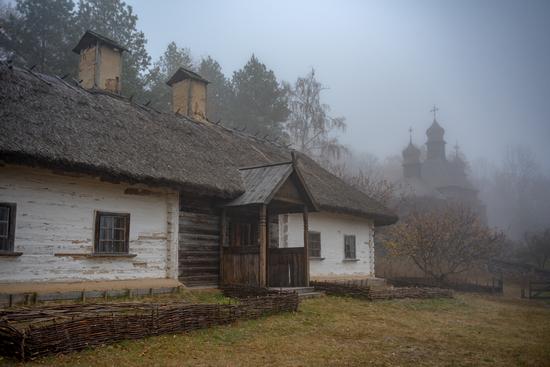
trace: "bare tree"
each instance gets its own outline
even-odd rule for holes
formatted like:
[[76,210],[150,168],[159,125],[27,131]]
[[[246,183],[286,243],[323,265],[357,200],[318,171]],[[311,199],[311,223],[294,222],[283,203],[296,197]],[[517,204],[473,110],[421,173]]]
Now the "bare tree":
[[346,148],[338,141],[337,137],[330,135],[336,131],[344,131],[346,126],[344,117],[332,117],[329,115],[330,107],[326,104],[321,103],[321,92],[325,89],[320,82],[315,79],[315,70],[313,69],[304,77],[298,78],[293,87],[289,88],[289,103],[290,115],[286,127],[292,144],[296,149],[305,153],[317,160],[329,159],[334,157],[338,158],[342,152],[346,151]]
[[341,153],[339,158],[334,157],[323,162],[325,168],[335,175],[382,204],[388,206],[394,206],[396,198],[398,194],[396,185],[385,178],[383,172],[383,168],[378,158],[374,155],[364,152],[360,153],[350,150]]
[[550,177],[543,172],[531,150],[526,146],[509,146],[504,155],[501,164],[493,165],[486,161],[476,161],[473,169],[477,185],[480,189],[480,197],[487,205],[489,221],[493,225],[504,229],[511,238],[520,242],[525,232],[533,233],[540,231],[548,226],[548,218],[550,214]]
[[443,207],[420,211],[413,211],[407,217],[392,228],[388,234],[388,239],[385,245],[391,255],[409,257],[417,267],[427,276],[444,283],[451,275],[465,272],[481,262],[498,255],[501,246],[504,240],[504,235],[499,232],[495,232],[484,226],[475,212],[468,207],[457,204],[448,204]]
[[546,267],[547,263],[550,263],[550,227],[542,231],[535,233],[525,233],[524,246],[520,251],[520,257],[521,257],[543,269]]

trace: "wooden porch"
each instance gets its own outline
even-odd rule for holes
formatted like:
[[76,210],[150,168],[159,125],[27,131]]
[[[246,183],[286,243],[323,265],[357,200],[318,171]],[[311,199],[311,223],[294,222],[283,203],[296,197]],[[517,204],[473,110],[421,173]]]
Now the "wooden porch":
[[[307,287],[309,283],[308,238],[308,211],[317,209],[299,173],[291,162],[281,164],[243,169],[241,173],[247,189],[246,193],[223,208],[220,253],[220,281],[225,284],[242,284],[275,287]],[[303,247],[280,248],[278,238],[278,215],[289,213],[302,213],[304,226],[303,231]]]
[[[206,286],[222,284],[241,284],[257,286],[286,287],[307,287],[309,283],[308,238],[308,212],[318,210],[293,161],[270,165],[246,168],[240,170],[246,190],[240,197],[230,202],[221,203],[205,200],[182,200],[180,215],[179,252],[179,279],[188,286]],[[278,218],[280,214],[301,213],[304,219],[303,238],[303,247],[280,248],[278,237],[279,230]]]
[[[263,213],[269,212],[264,206],[259,213],[257,223],[251,218],[246,224],[250,226],[250,231],[257,231],[260,236],[247,236],[239,238],[238,227],[243,228],[241,224],[231,226],[231,220],[227,215],[221,217],[226,223],[226,236],[222,236],[223,243],[220,249],[220,276],[222,284],[243,284],[259,286],[280,287],[304,287],[309,286],[309,272],[307,226],[308,212],[306,208],[303,213],[304,221],[304,247],[283,248],[275,247],[278,243],[269,235],[274,233],[269,228],[278,230],[278,223],[274,221],[268,222],[268,216]],[[275,218],[279,214],[272,214]],[[248,237],[252,240],[247,242]]]

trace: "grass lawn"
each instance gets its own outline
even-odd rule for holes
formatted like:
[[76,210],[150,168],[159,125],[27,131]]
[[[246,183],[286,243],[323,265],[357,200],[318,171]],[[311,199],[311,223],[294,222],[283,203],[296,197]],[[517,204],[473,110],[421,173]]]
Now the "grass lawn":
[[[177,335],[167,335],[135,341],[126,341],[81,352],[43,358],[27,365],[76,366],[257,366],[263,365],[284,366],[542,366],[550,366],[550,304],[532,301],[473,295],[458,294],[455,299],[435,300],[407,300],[372,302],[344,298],[328,297],[303,301],[298,313],[281,315]],[[0,364],[14,365],[12,361],[0,360]]]

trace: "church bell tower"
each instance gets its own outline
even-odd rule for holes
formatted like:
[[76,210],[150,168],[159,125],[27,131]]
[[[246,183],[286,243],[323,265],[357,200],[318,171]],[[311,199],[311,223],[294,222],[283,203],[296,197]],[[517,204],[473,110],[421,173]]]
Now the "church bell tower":
[[437,121],[436,116],[438,109],[435,105],[431,111],[429,111],[433,113],[433,120],[432,125],[428,128],[426,132],[427,138],[427,160],[439,160],[443,161],[446,160],[445,147],[446,141],[445,143],[444,136],[445,130],[441,127]]

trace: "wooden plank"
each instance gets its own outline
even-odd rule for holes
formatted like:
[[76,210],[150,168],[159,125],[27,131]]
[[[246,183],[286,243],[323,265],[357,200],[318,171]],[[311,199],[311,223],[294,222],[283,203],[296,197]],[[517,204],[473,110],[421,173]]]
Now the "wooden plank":
[[[219,250],[220,258],[224,259],[223,258],[224,250],[225,245],[226,247],[227,229],[227,212],[225,208],[223,208],[220,223],[220,231],[219,246]],[[223,276],[224,272],[223,267],[224,264],[223,261],[220,261],[219,266],[220,281],[223,283]]]
[[304,272],[305,272],[304,276],[304,280],[305,286],[309,286],[309,237],[308,230],[309,232],[308,215],[308,209],[306,204],[303,209],[303,221],[304,229],[303,227],[304,234],[303,232],[304,244]]
[[261,287],[266,286],[267,272],[267,265],[266,261],[267,255],[267,221],[266,219],[267,209],[266,205],[260,205],[259,222],[259,240],[260,244],[259,265],[259,283]]
[[206,199],[184,199],[185,203],[179,205],[183,209],[179,214],[179,279],[185,284],[189,286],[202,285],[217,285],[220,273],[220,222],[221,222],[219,210],[214,207],[214,202]]
[[303,248],[273,248],[269,249],[269,262],[268,266],[269,278],[269,286],[278,287],[296,287],[305,286],[306,282],[304,267],[304,253]]
[[240,284],[253,285],[257,286],[259,283],[259,253],[251,253],[249,252],[239,253],[235,251],[231,253],[224,252],[222,259],[223,264],[222,268],[224,272],[222,275],[223,282],[226,284]]

